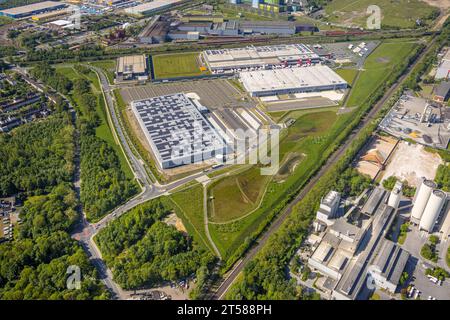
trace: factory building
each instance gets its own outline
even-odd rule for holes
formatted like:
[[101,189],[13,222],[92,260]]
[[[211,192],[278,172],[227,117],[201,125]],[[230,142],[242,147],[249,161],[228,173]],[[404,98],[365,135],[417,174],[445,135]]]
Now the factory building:
[[241,69],[256,69],[263,68],[265,69],[276,66],[299,65],[307,65],[319,63],[322,59],[313,50],[306,45],[302,44],[291,44],[287,45],[264,46],[260,47],[250,46],[242,48],[207,50],[202,53],[203,58],[209,69],[213,72],[235,71]]
[[52,1],[43,1],[45,2],[40,2],[28,5],[2,10],[0,12],[0,16],[6,16],[15,19],[21,19],[48,12],[65,8],[68,6],[65,3]]
[[410,254],[392,242],[382,238],[382,243],[380,246],[380,250],[374,259],[371,272],[370,273],[372,279],[377,287],[386,290],[390,292],[395,293],[404,269],[410,256]]
[[396,209],[397,207],[398,209],[401,200],[402,194],[402,189],[403,185],[401,181],[397,180],[391,192],[388,202],[388,206],[389,206]]
[[418,225],[420,230],[423,230],[429,233],[432,233],[438,219],[447,201],[447,196],[445,192],[436,189],[437,185],[432,180],[423,179],[421,184],[417,190],[413,201],[414,205],[411,214],[411,222],[416,225]]
[[433,182],[435,181],[423,179],[422,183],[420,185],[417,189],[416,193],[413,200],[414,205],[411,214],[411,222],[416,223],[414,224],[419,224],[421,218],[429,199],[432,192],[438,186]]
[[240,73],[240,79],[244,87],[251,96],[256,97],[271,96],[275,95],[290,94],[321,91],[347,89],[348,83],[327,66],[317,65],[317,66],[289,68],[243,72]]
[[446,52],[447,53],[443,56],[440,62],[436,72],[435,79],[445,79],[450,80],[450,50],[448,47]]
[[64,8],[65,9],[52,11],[36,15],[34,15],[30,18],[34,21],[39,22],[46,22],[55,20],[60,19],[73,13],[72,10]]
[[138,38],[140,43],[151,44],[158,43],[162,43],[166,41],[168,33],[170,29],[170,23],[162,18],[162,17],[158,15],[153,17],[146,27],[139,33]]
[[419,228],[420,230],[424,230],[430,233],[432,232],[438,218],[445,204],[446,198],[446,194],[442,191],[438,190],[434,190],[431,194],[429,198],[426,206],[423,212],[422,217],[420,221]]
[[246,5],[251,7],[251,8],[269,12],[278,13],[286,11],[288,7],[286,4],[287,0],[229,0],[229,4],[230,3],[234,5]]
[[143,100],[135,101],[131,103],[132,109],[145,135],[160,168],[165,169],[204,161],[212,158],[223,159],[227,152],[227,146],[224,140],[206,118],[208,110],[197,101],[189,99],[185,94],[180,93],[176,94],[151,98]]
[[341,197],[339,192],[335,191],[330,191],[321,201],[319,209],[316,215],[316,219],[324,223],[329,226],[333,224],[332,218],[334,220],[337,216]]
[[206,22],[219,23],[223,23],[224,21],[224,17],[220,15],[184,15],[181,19],[181,21],[184,23],[195,22]]
[[186,0],[155,0],[150,2],[146,2],[136,6],[131,7],[124,9],[125,13],[132,15],[140,15],[138,16],[148,15],[163,11],[180,4],[186,2]]
[[311,269],[320,273],[325,277],[320,287],[329,294],[332,299],[341,300],[351,300],[368,299],[367,295],[372,290],[367,287],[369,277],[371,277],[371,282],[378,287],[393,293],[397,291],[401,275],[405,268],[410,255],[385,237],[386,231],[389,230],[395,218],[395,208],[389,205],[389,199],[394,197],[392,204],[396,204],[396,195],[390,194],[381,188],[375,188],[370,194],[368,199],[360,212],[357,205],[352,208],[342,217],[337,218],[332,225],[327,227],[325,231],[317,235],[318,239],[312,246],[313,253],[308,260],[308,265]]
[[446,102],[450,97],[450,81],[446,81],[448,82],[443,82],[439,84],[434,88],[433,99],[433,100],[437,102],[442,103]]
[[148,71],[147,60],[145,55],[136,55],[134,56],[127,56],[118,58],[117,62],[116,71],[116,76],[115,81],[117,82],[138,80],[139,81],[144,81],[148,79]]

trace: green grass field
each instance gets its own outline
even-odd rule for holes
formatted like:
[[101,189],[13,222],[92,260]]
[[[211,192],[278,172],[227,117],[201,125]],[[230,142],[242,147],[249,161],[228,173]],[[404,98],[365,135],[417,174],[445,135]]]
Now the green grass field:
[[[253,208],[242,201],[242,195],[237,187],[227,186],[226,192],[229,192],[227,196],[229,210],[226,209],[226,204],[224,200],[224,213],[240,212],[242,219],[229,223],[218,223],[214,220],[210,221],[210,233],[221,254],[225,259],[231,256],[235,251],[259,226],[271,213],[271,208],[277,205],[287,189],[304,183],[309,175],[312,169],[323,155],[325,149],[329,147],[334,141],[334,137],[340,133],[341,129],[351,118],[350,114],[337,116],[335,111],[311,111],[300,113],[292,112],[284,117],[295,118],[296,122],[283,133],[280,144],[280,161],[301,155],[306,155],[299,157],[294,171],[286,175],[282,181],[269,177],[270,181],[264,190],[267,190],[262,199],[261,205],[252,213],[246,216]],[[250,189],[253,196],[258,182],[254,182],[254,184]],[[259,169],[254,165],[254,174],[259,173]],[[233,177],[239,179],[245,172]],[[236,193],[236,198],[232,198],[232,192]],[[230,180],[227,176],[224,181]],[[218,192],[214,192],[215,198]]]
[[197,60],[200,53],[184,53],[182,54],[172,54],[156,55],[152,57],[153,61],[154,74],[155,78],[170,78],[186,76],[198,76],[207,73],[201,71]]
[[269,178],[260,174],[260,169],[256,166],[252,166],[251,168],[237,175],[232,175],[220,180],[209,188],[209,196],[213,196],[214,200],[209,200],[209,207],[208,214],[212,222],[218,222],[223,223],[241,217],[258,206],[260,199],[263,194]]
[[390,74],[390,69],[392,69],[406,58],[417,44],[413,42],[396,42],[386,42],[379,45],[375,50],[367,59],[364,64],[363,70],[360,75],[358,81],[354,84],[347,102],[347,107],[356,107],[366,100],[370,95]]
[[[95,73],[91,72],[85,75],[78,72],[71,66],[65,65],[56,66],[57,72],[63,74],[71,80],[73,81],[80,78],[84,78],[90,81],[94,93],[97,98],[97,105],[96,110],[101,122],[96,129],[96,136],[107,142],[115,151],[119,158],[122,169],[128,178],[133,178],[134,176],[120,147],[114,138],[113,133],[108,123],[106,107],[101,91],[98,79]],[[77,97],[72,95],[72,99],[77,103]]]
[[213,251],[211,246],[205,233],[203,202],[203,186],[197,182],[195,184],[186,189],[176,192],[168,197],[175,204],[177,215],[183,222],[189,234],[193,236],[197,243],[206,249]]
[[416,20],[420,18],[430,23],[434,13],[437,9],[420,0],[355,0],[332,0],[325,7],[325,11],[328,16],[327,21],[349,25],[351,24],[366,27],[366,22],[369,15],[365,13],[370,4],[380,6],[382,18],[381,24],[382,28],[413,28],[416,24]]
[[358,70],[354,69],[338,69],[336,70],[335,70],[337,74],[341,76],[350,86],[352,86],[358,72]]

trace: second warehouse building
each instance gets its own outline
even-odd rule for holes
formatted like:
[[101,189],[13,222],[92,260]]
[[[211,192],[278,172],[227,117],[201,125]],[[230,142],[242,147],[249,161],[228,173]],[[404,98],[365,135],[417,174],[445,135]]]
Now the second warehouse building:
[[316,66],[278,69],[243,72],[240,73],[240,78],[246,90],[254,97],[268,96],[309,92],[344,89],[348,87],[347,82],[327,66],[317,65]]

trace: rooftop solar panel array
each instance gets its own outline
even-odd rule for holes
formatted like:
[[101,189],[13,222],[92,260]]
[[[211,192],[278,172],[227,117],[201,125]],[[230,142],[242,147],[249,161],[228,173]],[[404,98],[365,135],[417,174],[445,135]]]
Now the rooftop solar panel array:
[[223,154],[225,146],[223,139],[211,125],[205,117],[200,111],[198,106],[194,103],[183,93],[156,97],[132,102],[132,108],[156,156],[160,162],[161,167],[165,168],[183,164],[192,163],[205,160],[218,154]]

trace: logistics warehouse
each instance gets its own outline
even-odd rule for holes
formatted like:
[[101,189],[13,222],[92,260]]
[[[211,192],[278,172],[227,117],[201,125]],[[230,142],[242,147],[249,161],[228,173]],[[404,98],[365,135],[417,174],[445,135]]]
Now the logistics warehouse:
[[7,9],[0,11],[0,16],[6,16],[11,18],[18,19],[24,18],[43,13],[61,9],[68,7],[65,3],[52,1],[46,1],[23,6]]
[[182,93],[168,95],[156,97],[143,100],[135,101],[131,103],[132,109],[150,145],[159,165],[161,169],[166,169],[174,167],[203,161],[212,158],[224,157],[227,151],[227,145],[225,141],[205,117],[205,113],[210,111],[195,100],[192,100]]
[[264,70],[245,72],[240,72],[240,79],[247,91],[254,97],[269,96],[285,94],[290,94],[330,90],[346,89],[348,86],[347,82],[327,66],[319,65],[315,66],[288,68],[269,70]]
[[283,65],[283,66],[294,65],[318,64],[321,60],[320,56],[310,49],[307,45],[301,44],[291,44],[289,45],[282,45],[257,47],[251,46],[243,48],[224,49],[216,50],[207,50],[202,53],[203,58],[210,71],[215,72],[221,72],[233,70],[239,70],[249,68],[261,68],[265,69],[269,67]]

